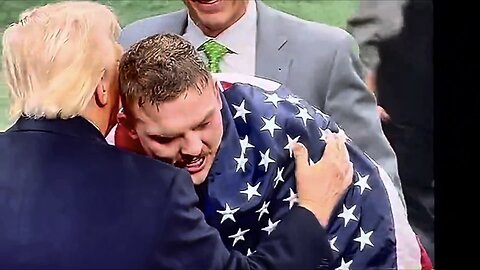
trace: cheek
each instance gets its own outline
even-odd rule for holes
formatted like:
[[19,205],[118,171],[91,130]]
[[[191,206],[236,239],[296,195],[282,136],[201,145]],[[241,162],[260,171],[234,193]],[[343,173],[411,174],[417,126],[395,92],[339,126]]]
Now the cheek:
[[208,135],[209,139],[209,143],[212,149],[213,148],[217,148],[220,143],[222,135],[223,135],[223,126],[221,117],[219,117],[219,118],[212,122],[211,128],[209,129],[209,133]]
[[177,160],[178,154],[178,149],[174,144],[164,145],[163,145],[151,140],[146,140],[144,141],[140,140],[145,151],[149,156],[153,156],[163,158],[174,160],[174,161]]

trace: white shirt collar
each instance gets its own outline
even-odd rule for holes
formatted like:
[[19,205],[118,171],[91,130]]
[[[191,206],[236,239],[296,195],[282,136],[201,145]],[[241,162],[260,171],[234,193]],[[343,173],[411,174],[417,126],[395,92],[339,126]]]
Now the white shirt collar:
[[[257,18],[256,1],[250,0],[245,13],[238,21],[221,33],[214,39],[228,48],[237,54],[242,54],[246,46],[246,44],[250,39],[244,37],[254,35],[256,32],[256,24]],[[212,38],[205,35],[197,25],[193,21],[189,14],[188,16],[188,21],[186,30],[184,36],[187,39],[198,49],[204,42]]]

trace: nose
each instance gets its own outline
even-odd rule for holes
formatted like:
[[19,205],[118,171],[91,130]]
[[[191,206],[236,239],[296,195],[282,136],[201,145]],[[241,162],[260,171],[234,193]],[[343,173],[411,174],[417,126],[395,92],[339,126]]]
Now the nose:
[[181,149],[181,153],[184,155],[197,156],[201,154],[203,144],[199,133],[194,131],[187,133],[184,138]]

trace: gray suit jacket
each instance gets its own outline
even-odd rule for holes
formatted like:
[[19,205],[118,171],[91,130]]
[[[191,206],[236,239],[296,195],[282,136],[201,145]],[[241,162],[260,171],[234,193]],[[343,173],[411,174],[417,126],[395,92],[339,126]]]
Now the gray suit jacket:
[[[286,85],[295,93],[331,116],[360,148],[380,164],[390,176],[403,199],[395,154],[382,130],[380,121],[376,111],[376,102],[374,96],[368,90],[360,74],[362,69],[358,54],[358,45],[350,34],[339,28],[313,22],[306,21],[271,8],[257,0],[257,25],[256,76],[273,80]],[[183,35],[187,24],[187,10],[183,10],[175,12],[143,19],[126,26],[121,33],[120,42],[124,48],[128,48],[136,42],[144,38],[155,34],[168,32]]]
[[360,57],[363,63],[368,69],[375,70],[380,61],[378,50],[379,43],[399,34],[404,24],[403,10],[405,5],[407,4],[407,0],[378,1],[379,0],[360,0],[359,7],[357,12],[347,19],[347,25],[346,29],[355,39],[358,42],[360,50]]

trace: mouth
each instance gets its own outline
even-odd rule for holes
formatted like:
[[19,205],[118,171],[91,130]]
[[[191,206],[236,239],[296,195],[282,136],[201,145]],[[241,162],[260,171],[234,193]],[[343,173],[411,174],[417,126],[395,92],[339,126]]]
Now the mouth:
[[192,2],[196,7],[196,8],[202,12],[209,14],[212,14],[223,11],[223,0],[191,0]]
[[214,4],[219,1],[221,0],[193,0],[191,1],[196,2],[200,4],[204,4],[208,5],[210,4]]
[[206,156],[203,156],[199,157],[194,157],[188,160],[181,162],[181,164],[175,164],[179,167],[182,167],[186,169],[190,174],[194,174],[198,172],[202,171],[205,166],[206,160]]

